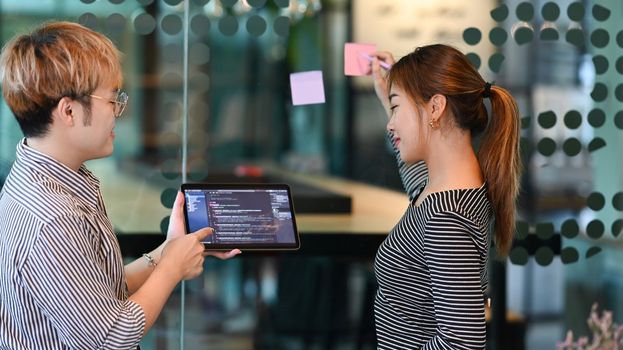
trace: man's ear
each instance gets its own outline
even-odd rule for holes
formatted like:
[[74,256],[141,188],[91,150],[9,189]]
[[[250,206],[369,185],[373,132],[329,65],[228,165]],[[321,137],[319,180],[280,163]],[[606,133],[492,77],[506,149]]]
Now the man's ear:
[[436,94],[431,97],[431,98],[429,102],[430,109],[431,115],[432,115],[434,119],[438,119],[442,117],[444,115],[447,104],[447,100],[445,95],[440,94]]
[[57,122],[67,126],[74,126],[74,108],[75,104],[73,100],[68,97],[61,98],[56,107],[52,111],[52,116],[53,122],[57,121]]

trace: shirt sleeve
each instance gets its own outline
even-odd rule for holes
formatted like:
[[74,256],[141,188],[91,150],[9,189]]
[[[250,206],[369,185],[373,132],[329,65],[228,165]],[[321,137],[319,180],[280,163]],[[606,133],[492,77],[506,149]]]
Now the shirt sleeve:
[[483,290],[481,279],[481,258],[480,253],[463,218],[454,213],[443,212],[434,216],[427,224],[424,250],[430,273],[432,292],[437,327],[435,337],[425,344],[422,349],[484,349],[486,342],[486,331]]
[[101,267],[97,260],[98,252],[89,228],[78,217],[70,218],[65,217],[56,219],[44,227],[21,271],[22,282],[42,312],[50,321],[59,335],[60,340],[70,348],[85,349],[135,349],[142,337],[145,324],[145,313],[139,305],[128,300],[122,300],[115,294],[114,283]]
[[416,198],[425,186],[428,179],[428,170],[423,160],[413,164],[408,164],[400,158],[400,153],[393,140],[393,133],[389,132],[388,131],[387,136],[395,155],[402,183],[405,190],[409,197],[410,202]]

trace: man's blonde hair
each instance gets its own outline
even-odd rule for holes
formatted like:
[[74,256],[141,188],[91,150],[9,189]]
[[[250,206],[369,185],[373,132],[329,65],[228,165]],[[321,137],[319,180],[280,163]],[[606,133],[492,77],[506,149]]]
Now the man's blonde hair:
[[121,88],[122,78],[119,60],[120,53],[109,39],[101,34],[75,23],[67,22],[54,22],[42,25],[31,33],[17,36],[6,44],[0,57],[0,77],[4,99],[14,114],[23,132],[26,137],[40,137],[47,133],[51,120],[51,112],[63,96],[79,101],[85,106],[87,119],[90,115],[90,94],[105,82],[110,82]]

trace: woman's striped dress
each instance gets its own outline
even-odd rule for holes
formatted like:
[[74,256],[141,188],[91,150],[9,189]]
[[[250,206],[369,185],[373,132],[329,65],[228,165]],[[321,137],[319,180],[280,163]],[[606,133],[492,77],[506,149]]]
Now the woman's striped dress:
[[379,286],[375,302],[375,321],[379,349],[484,349],[486,340],[484,305],[484,294],[487,287],[486,268],[490,241],[489,228],[492,218],[492,212],[485,185],[479,188],[454,190],[432,193],[417,207],[413,204],[427,182],[427,169],[423,162],[408,166],[400,159],[396,150],[400,172],[411,203],[406,212],[379,248],[375,262],[375,272]]

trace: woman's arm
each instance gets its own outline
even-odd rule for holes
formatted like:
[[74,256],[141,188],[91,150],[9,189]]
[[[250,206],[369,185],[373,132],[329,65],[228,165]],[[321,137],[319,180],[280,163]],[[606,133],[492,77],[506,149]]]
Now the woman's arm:
[[465,218],[451,212],[445,212],[434,215],[426,225],[426,234],[424,247],[427,264],[430,272],[431,286],[437,325],[436,336],[426,343],[422,349],[484,349],[486,341],[486,332],[483,287],[482,285],[481,266],[484,262],[479,250],[475,244],[469,224]]

